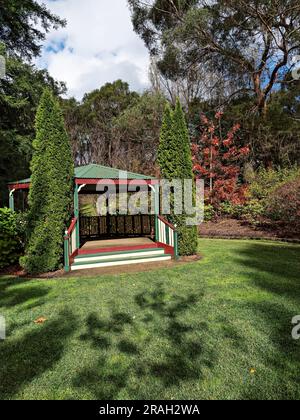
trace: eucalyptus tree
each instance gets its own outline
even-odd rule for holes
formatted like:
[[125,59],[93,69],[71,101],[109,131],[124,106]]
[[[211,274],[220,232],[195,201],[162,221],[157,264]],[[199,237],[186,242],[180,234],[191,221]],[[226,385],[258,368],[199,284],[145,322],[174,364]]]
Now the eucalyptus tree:
[[222,74],[225,96],[229,98],[247,94],[255,98],[254,110],[265,115],[270,94],[285,82],[285,75],[297,65],[297,57],[300,53],[300,4],[298,0],[138,0],[128,0],[132,14],[132,19],[136,32],[142,37],[153,56],[157,57],[160,71],[169,78],[184,77],[192,66],[203,64],[208,72]]

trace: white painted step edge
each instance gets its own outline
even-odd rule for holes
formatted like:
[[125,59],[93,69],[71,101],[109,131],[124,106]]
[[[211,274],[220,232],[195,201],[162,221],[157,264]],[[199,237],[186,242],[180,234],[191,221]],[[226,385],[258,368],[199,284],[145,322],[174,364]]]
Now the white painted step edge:
[[95,263],[93,264],[72,266],[70,271],[75,271],[87,269],[110,267],[115,266],[128,265],[144,263],[158,262],[171,260],[173,258],[170,256],[167,256],[163,257],[149,258],[134,260],[123,260],[111,262],[102,262]]
[[80,258],[75,257],[75,263],[94,262],[92,261],[106,260],[115,259],[117,258],[121,260],[132,257],[136,257],[164,255],[165,251],[163,250],[152,250],[154,251],[136,252],[129,252],[125,254],[115,254],[99,256],[99,255],[95,256],[91,256]]

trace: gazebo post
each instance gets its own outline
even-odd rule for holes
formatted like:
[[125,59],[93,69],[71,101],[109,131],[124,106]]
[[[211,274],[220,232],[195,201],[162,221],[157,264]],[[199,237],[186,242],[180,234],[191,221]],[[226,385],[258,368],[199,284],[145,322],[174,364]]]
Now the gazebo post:
[[155,238],[157,242],[159,239],[159,234],[158,230],[159,228],[158,217],[160,214],[160,188],[159,184],[158,184],[154,186],[155,202]]
[[76,243],[77,249],[80,248],[80,237],[79,218],[80,214],[79,203],[79,187],[76,183],[74,193],[74,215],[77,220],[76,227]]
[[9,207],[13,212],[14,210],[14,195],[15,189],[12,189],[9,193]]

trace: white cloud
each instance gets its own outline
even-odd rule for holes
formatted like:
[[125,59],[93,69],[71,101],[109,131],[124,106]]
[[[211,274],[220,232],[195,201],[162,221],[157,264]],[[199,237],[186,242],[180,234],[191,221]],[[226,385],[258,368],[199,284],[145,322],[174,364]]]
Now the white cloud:
[[74,96],[78,99],[82,98],[83,94],[91,90],[98,88],[107,82],[111,82],[120,78],[129,82],[131,88],[140,91],[148,86],[148,76],[149,56],[144,44],[134,32],[132,26],[126,0],[39,0],[55,13],[68,21],[66,28],[61,28],[48,34],[42,56],[37,61],[38,67],[47,67],[51,75],[55,78],[66,82],[68,90],[68,96]]

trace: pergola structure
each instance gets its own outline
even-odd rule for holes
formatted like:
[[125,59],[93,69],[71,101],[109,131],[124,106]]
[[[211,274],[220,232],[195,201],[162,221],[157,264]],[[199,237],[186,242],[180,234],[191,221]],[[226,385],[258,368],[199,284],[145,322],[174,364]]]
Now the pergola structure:
[[[95,266],[119,265],[130,260],[120,260],[117,253],[124,252],[128,255],[132,251],[131,261],[137,261],[137,252],[144,254],[149,248],[147,258],[150,262],[154,247],[157,262],[157,255],[165,259],[171,255],[178,255],[176,229],[160,215],[160,196],[159,181],[155,178],[143,175],[94,164],[75,168],[74,187],[74,216],[70,228],[66,231],[65,240],[65,270],[88,268]],[[79,195],[100,194],[99,185],[105,186],[114,185],[117,194],[128,185],[137,187],[146,185],[154,197],[155,215],[123,216],[114,216],[105,220],[99,216],[95,218],[85,218],[80,215]],[[29,191],[31,179],[25,179],[8,184],[10,209],[14,210],[14,197],[17,191]],[[155,242],[145,243],[145,237],[150,237],[151,216],[154,220],[153,226]],[[140,229],[131,228],[129,233],[125,225],[128,220],[135,226],[139,222]],[[96,244],[93,248],[90,243],[87,252],[84,247],[86,242],[93,240]],[[136,238],[133,246],[133,236],[144,237],[143,241],[138,242]],[[157,254],[158,247],[164,254],[168,251],[168,255]],[[146,221],[148,229],[143,229]],[[122,241],[118,238],[122,232]],[[108,261],[104,261],[103,257],[107,257]],[[127,237],[127,243],[123,242]]]
[[9,192],[9,206],[11,210],[14,210],[15,208],[15,201],[14,196],[15,192],[22,191],[29,191],[30,187],[31,180],[29,177],[28,179],[20,180],[21,181],[12,182],[8,184]]

